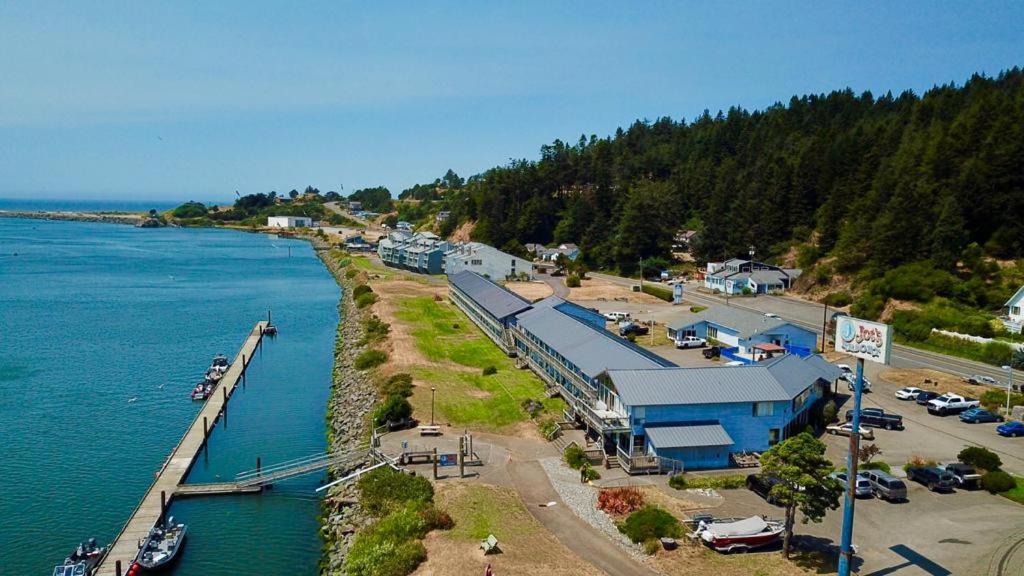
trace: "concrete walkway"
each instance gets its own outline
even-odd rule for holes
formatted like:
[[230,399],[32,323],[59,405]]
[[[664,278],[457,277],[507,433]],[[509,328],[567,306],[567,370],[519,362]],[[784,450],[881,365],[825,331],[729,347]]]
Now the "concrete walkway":
[[[530,513],[549,530],[564,545],[599,569],[612,576],[659,576],[656,572],[631,559],[629,555],[603,534],[597,531],[574,514],[572,510],[563,502],[554,489],[538,461],[509,462],[508,470],[513,484]],[[556,502],[556,506],[540,508],[539,503]]]

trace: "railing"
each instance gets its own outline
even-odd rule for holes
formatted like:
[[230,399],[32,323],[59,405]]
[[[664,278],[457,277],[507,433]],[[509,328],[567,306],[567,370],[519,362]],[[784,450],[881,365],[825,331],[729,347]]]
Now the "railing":
[[629,474],[644,473],[649,474],[672,473],[679,473],[684,471],[685,467],[683,461],[658,456],[654,456],[643,453],[630,454],[623,450],[622,447],[617,447],[617,454],[619,462],[623,469]]
[[811,355],[814,352],[811,348],[792,345],[784,345],[783,347],[790,353],[798,356],[802,358],[805,358]]
[[263,486],[287,479],[293,478],[321,471],[338,464],[350,464],[366,458],[370,446],[362,446],[345,452],[317,454],[284,462],[264,468],[259,468],[239,473],[235,479],[237,484],[242,487],[257,486]]
[[721,356],[722,356],[731,360],[738,361],[748,364],[752,363],[752,360],[748,357],[743,356],[738,353],[738,347],[731,347],[729,348],[720,348]]

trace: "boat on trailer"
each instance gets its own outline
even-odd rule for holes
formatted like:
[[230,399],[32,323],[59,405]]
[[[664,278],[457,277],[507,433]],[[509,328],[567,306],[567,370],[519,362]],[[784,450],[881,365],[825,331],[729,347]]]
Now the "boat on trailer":
[[761,516],[753,516],[743,519],[713,519],[709,522],[701,520],[692,536],[698,537],[708,546],[719,552],[732,552],[745,551],[766,546],[774,543],[779,540],[784,530],[784,526],[782,522],[770,520]]
[[99,546],[94,538],[90,538],[88,541],[80,543],[74,552],[64,560],[63,564],[55,566],[53,572],[53,576],[90,576],[104,555],[106,548]]
[[141,568],[147,571],[153,571],[167,567],[177,556],[183,546],[187,530],[187,525],[180,523],[175,523],[174,517],[169,517],[165,522],[160,522],[151,529],[145,541],[141,544],[139,552],[136,558],[136,563]]

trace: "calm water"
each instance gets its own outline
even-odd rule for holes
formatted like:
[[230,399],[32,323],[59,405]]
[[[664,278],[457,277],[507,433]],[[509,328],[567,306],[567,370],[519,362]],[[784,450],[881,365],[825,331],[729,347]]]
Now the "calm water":
[[86,200],[64,199],[12,199],[0,198],[0,210],[27,211],[71,211],[94,212],[144,212],[154,208],[160,211],[168,210],[180,205],[180,202],[170,202],[163,200],[140,201],[136,200]]
[[[267,464],[324,451],[325,407],[329,389],[338,289],[307,243],[254,234],[214,230],[142,229],[118,225],[0,219],[0,473],[4,489],[0,502],[0,575],[47,574],[82,539],[95,535],[102,543],[112,540],[199,408],[187,396],[215,353],[234,355],[254,323],[271,310],[282,335],[266,342],[250,366],[247,387],[238,390],[229,406],[227,426],[217,425],[207,453],[192,470],[190,481],[225,479],[253,467],[257,455]],[[189,542],[174,575],[314,575],[321,550],[317,534],[319,503],[311,491],[323,478],[312,477],[283,483],[266,494],[186,500],[174,504],[171,513],[190,524]]]

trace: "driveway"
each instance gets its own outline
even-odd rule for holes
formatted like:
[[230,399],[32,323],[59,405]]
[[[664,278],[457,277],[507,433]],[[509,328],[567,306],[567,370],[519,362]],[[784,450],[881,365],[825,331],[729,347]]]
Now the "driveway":
[[549,272],[545,274],[536,274],[535,279],[543,282],[549,285],[552,289],[554,295],[564,299],[568,299],[570,294],[570,289],[565,285],[564,276],[551,276]]

